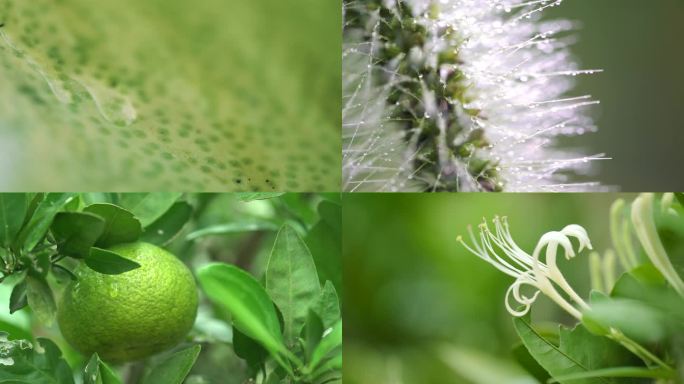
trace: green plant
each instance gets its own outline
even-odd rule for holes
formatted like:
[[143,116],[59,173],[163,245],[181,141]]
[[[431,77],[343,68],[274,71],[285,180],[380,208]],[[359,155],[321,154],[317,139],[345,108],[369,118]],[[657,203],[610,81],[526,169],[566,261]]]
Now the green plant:
[[[24,383],[71,383],[82,380],[86,383],[148,383],[215,382],[240,383],[251,378],[259,382],[312,383],[341,381],[342,320],[337,292],[341,288],[340,243],[340,198],[336,195],[265,193],[224,194],[138,193],[41,193],[37,194],[0,194],[0,256],[2,271],[0,294],[9,304],[0,310],[0,381]],[[182,261],[192,267],[212,304],[194,286]],[[191,331],[186,335],[193,318],[198,293],[202,299]],[[57,311],[61,332],[51,325]],[[81,355],[65,343],[65,338],[86,355]],[[58,306],[54,296],[63,296]],[[139,359],[123,365],[121,361]],[[255,276],[263,276],[263,285]],[[181,344],[163,353],[177,342]]]
[[[603,261],[597,252],[591,254],[590,271],[593,289],[588,300],[584,300],[567,281],[556,261],[562,251],[567,259],[574,258],[585,248],[592,249],[588,233],[579,225],[569,225],[561,230],[544,233],[531,255],[523,250],[512,238],[506,218],[494,218],[492,230],[486,222],[480,225],[479,241],[470,230],[471,246],[458,239],[468,250],[516,280],[508,290],[505,301],[508,312],[515,317],[514,325],[523,345],[515,350],[519,362],[533,375],[541,381],[565,383],[632,383],[650,379],[659,383],[675,383],[684,379],[684,283],[673,260],[680,260],[684,242],[684,208],[681,194],[665,194],[660,202],[656,202],[653,194],[645,193],[636,198],[628,213],[621,198],[615,202],[611,210],[611,234],[616,253],[609,249]],[[550,298],[579,323],[572,328],[558,327],[558,332],[547,333],[532,325],[530,311],[540,293]],[[615,257],[620,259],[625,273],[616,279]],[[530,287],[531,293],[523,292]]]

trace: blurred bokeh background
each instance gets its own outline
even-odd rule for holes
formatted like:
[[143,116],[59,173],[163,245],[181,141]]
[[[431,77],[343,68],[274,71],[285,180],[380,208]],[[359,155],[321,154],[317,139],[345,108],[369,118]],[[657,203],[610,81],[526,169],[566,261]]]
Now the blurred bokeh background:
[[[513,280],[467,251],[455,240],[459,234],[466,235],[469,223],[475,226],[485,217],[489,220],[496,215],[507,216],[513,238],[525,250],[531,252],[541,235],[573,223],[585,226],[596,250],[602,252],[610,246],[608,213],[611,203],[619,197],[632,200],[633,194],[506,194],[496,195],[474,194],[348,194],[343,197],[343,259],[345,314],[345,380],[346,384],[367,383],[423,384],[428,383],[535,383],[515,364],[512,353],[519,341],[504,303],[506,290]],[[559,265],[576,291],[586,297],[590,289],[588,255],[585,251],[572,261],[560,260]],[[553,321],[573,325],[572,319],[545,297],[539,297],[533,308],[533,319],[538,325]]]
[[684,179],[677,176],[679,167],[684,161],[684,120],[680,114],[684,102],[684,48],[681,39],[684,34],[684,0],[566,0],[561,6],[549,8],[547,18],[566,18],[579,22],[581,28],[576,36],[580,39],[572,49],[584,68],[604,68],[604,73],[590,76],[579,76],[576,92],[592,95],[602,103],[595,111],[599,132],[572,140],[592,153],[605,153],[614,160],[597,163],[598,180],[626,191],[659,191],[684,189]]

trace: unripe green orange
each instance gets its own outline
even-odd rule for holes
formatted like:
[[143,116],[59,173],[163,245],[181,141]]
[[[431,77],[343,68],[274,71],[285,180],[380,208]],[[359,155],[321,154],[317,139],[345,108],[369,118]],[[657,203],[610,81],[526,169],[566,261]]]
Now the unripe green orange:
[[139,242],[114,246],[110,250],[139,264],[139,268],[117,275],[107,275],[96,272],[83,264],[76,268],[75,273],[78,279],[67,287],[59,305],[57,317],[62,335],[75,349],[87,356],[96,351],[103,360],[114,362],[138,360],[170,348],[182,341],[193,325],[197,311],[198,299],[197,288],[192,274],[180,260],[165,250],[151,244]]

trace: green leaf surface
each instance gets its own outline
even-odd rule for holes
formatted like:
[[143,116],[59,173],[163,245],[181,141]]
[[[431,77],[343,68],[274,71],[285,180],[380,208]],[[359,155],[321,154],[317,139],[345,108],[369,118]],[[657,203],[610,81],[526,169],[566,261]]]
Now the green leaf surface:
[[100,359],[96,352],[91,357],[84,369],[83,378],[84,384],[121,384],[122,382],[115,372],[105,363]]
[[183,193],[167,192],[157,192],[155,193],[123,193],[117,196],[117,204],[129,211],[133,213],[135,217],[139,220],[143,228],[146,227],[158,219],[168,211]]
[[63,358],[60,350],[51,340],[43,338],[38,338],[34,346],[27,340],[8,341],[6,333],[0,332],[0,383],[23,384],[73,384],[74,380],[71,369]]
[[[582,321],[594,324],[600,324],[607,328],[613,328],[618,329],[629,337],[639,341],[653,343],[665,339],[668,335],[666,314],[661,312],[646,304],[635,300],[623,299],[612,299],[593,303],[590,310],[584,312],[582,316]],[[681,322],[679,326],[684,326]]]
[[187,235],[186,239],[189,241],[208,236],[221,235],[236,233],[260,231],[275,231],[279,229],[278,225],[270,221],[262,220],[250,220],[248,221],[244,221],[222,224],[211,226],[194,231]]
[[21,193],[0,193],[0,246],[7,248],[12,244],[23,223],[28,207],[28,203],[29,203],[27,194]]
[[305,243],[291,226],[285,225],[278,233],[265,271],[265,283],[266,289],[273,301],[280,310],[283,316],[284,324],[283,336],[287,344],[293,344],[300,333],[305,323],[308,311],[320,294],[321,289],[313,259]]
[[200,284],[207,295],[212,302],[228,311],[232,316],[234,327],[246,335],[262,344],[270,353],[276,355],[284,350],[280,326],[274,305],[266,292],[256,279],[246,272],[232,265],[224,264],[210,264],[200,269],[197,273]]
[[134,261],[128,259],[115,253],[101,248],[92,247],[89,255],[85,260],[87,266],[92,269],[100,273],[114,275],[123,273],[140,267],[140,264]]
[[55,216],[76,194],[70,193],[47,193],[43,199],[38,202],[32,215],[24,227],[20,231],[17,239],[19,247],[25,252],[32,250],[46,234]]
[[49,326],[53,323],[56,312],[56,305],[52,291],[47,282],[43,277],[35,277],[27,274],[26,280],[28,285],[27,288],[27,297],[28,303],[38,321],[45,325]]
[[140,384],[182,384],[195,363],[202,347],[198,344],[179,351],[172,354],[159,363],[155,364],[145,376]]
[[96,243],[97,246],[106,248],[116,244],[136,241],[142,233],[141,223],[132,213],[116,205],[104,203],[100,203],[91,205],[85,208],[84,212],[92,213],[102,218],[105,222],[103,231]]
[[263,365],[268,354],[268,351],[258,343],[235,328],[233,330],[233,348],[236,355],[246,361],[252,373],[257,373],[258,371]]
[[333,283],[337,291],[341,293],[343,288],[342,277],[342,261],[341,252],[342,248],[341,231],[341,205],[327,201],[322,201],[318,207],[320,219],[309,232],[305,239],[313,257],[316,265],[321,284],[328,280]]
[[340,189],[341,59],[339,48],[341,44],[341,5],[339,1],[302,0],[292,1],[269,0],[226,3],[218,0],[195,3],[179,0],[101,0],[96,3],[89,0],[6,0],[0,3],[0,67],[0,134],[10,150],[0,154],[0,164],[13,164],[0,169],[0,182],[12,190],[202,190],[271,191],[276,190],[319,191]]
[[326,328],[334,325],[341,317],[340,305],[338,296],[334,286],[330,281],[327,280],[319,296],[313,304],[312,309],[321,319]]
[[304,329],[304,350],[308,360],[311,360],[314,352],[321,340],[325,329],[322,321],[318,315],[314,311],[310,310],[307,317],[306,323]]
[[[635,357],[617,344],[604,337],[592,335],[582,326],[577,326],[571,330],[560,326],[560,345],[555,345],[540,335],[532,326],[528,316],[513,319],[515,328],[523,343],[534,359],[555,378],[567,375],[584,373],[598,369],[635,364]],[[582,380],[572,381],[572,384],[584,384],[615,383],[615,380],[608,378],[588,378]],[[564,384],[571,381],[559,381]]]
[[684,206],[684,193],[682,192],[677,192],[676,191],[675,196],[680,205]]
[[24,279],[13,287],[10,297],[9,304],[9,313],[12,314],[17,311],[23,308],[28,304],[27,291],[28,284],[25,277]]
[[333,327],[321,340],[313,352],[308,367],[314,372],[318,371],[322,364],[323,364],[329,359],[335,358],[337,355],[342,356],[342,347],[343,337],[342,332],[343,328],[341,319]]
[[60,212],[55,217],[51,227],[51,230],[57,242],[59,253],[79,258],[83,258],[87,257],[91,248],[102,234],[105,227],[105,222],[101,217],[91,213],[83,212]]
[[162,246],[172,241],[183,228],[192,215],[193,209],[191,205],[186,202],[181,201],[173,204],[169,210],[156,220],[145,228],[141,237],[143,241]]

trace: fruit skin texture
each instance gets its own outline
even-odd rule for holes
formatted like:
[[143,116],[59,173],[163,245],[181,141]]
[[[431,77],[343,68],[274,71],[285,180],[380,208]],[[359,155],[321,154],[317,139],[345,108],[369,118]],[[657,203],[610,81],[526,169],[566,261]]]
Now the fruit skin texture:
[[139,242],[114,246],[108,250],[141,264],[139,268],[117,275],[105,275],[92,270],[83,263],[76,268],[77,281],[71,283],[64,292],[58,310],[57,318],[62,335],[75,349],[87,356],[95,352],[104,360],[115,363],[142,359],[172,347],[181,341],[192,327],[196,316],[198,303],[197,285],[189,269],[174,255],[152,244]]

